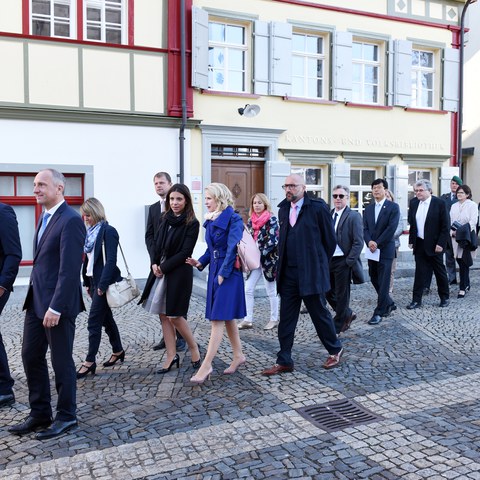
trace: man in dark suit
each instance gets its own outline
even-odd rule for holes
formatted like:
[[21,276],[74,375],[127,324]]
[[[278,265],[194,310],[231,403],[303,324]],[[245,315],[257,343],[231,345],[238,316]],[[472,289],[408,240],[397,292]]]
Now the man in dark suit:
[[[65,177],[59,172],[52,169],[39,171],[34,180],[34,193],[37,203],[43,206],[44,211],[39,221],[34,239],[34,253],[33,266],[27,295],[24,305],[26,311],[22,349],[22,356],[29,392],[30,413],[24,422],[10,427],[8,431],[15,434],[21,435],[33,432],[42,427],[49,427],[36,435],[37,439],[42,440],[58,436],[77,426],[76,411],[76,373],[72,355],[76,316],[85,309],[82,297],[80,275],[86,231],[82,220],[78,213],[64,201]],[[50,347],[52,365],[55,375],[55,385],[58,396],[56,416],[52,424],[52,414],[50,384],[46,353]]]
[[371,256],[377,255],[379,258],[368,259],[369,275],[378,297],[377,304],[372,317],[368,322],[371,325],[377,325],[382,321],[382,317],[387,316],[397,308],[389,293],[390,278],[393,260],[395,256],[395,246],[394,235],[399,223],[400,213],[398,205],[386,199],[386,192],[388,185],[386,180],[380,178],[373,181],[371,186],[374,201],[365,208],[364,217],[364,239]]
[[[161,217],[165,209],[166,196],[172,185],[171,176],[166,172],[158,172],[153,179],[156,193],[160,196],[160,200],[149,206],[149,210],[145,235],[145,241],[150,258],[151,265],[154,265],[156,240],[160,224]],[[184,351],[186,348],[186,342],[178,331],[177,334],[176,351]],[[153,346],[153,350],[160,350],[165,348],[165,343],[163,337],[162,337],[159,342]]]
[[330,261],[330,278],[331,288],[326,297],[329,304],[335,311],[334,323],[337,334],[348,330],[352,321],[357,318],[349,306],[350,298],[350,289],[353,269],[357,276],[363,277],[363,270],[360,257],[363,247],[363,232],[362,219],[358,212],[353,211],[346,205],[349,201],[349,187],[339,185],[334,188],[332,196],[334,207],[332,214],[336,236],[336,249]]
[[447,213],[445,200],[432,196],[432,184],[426,180],[419,180],[414,185],[416,197],[411,200],[409,208],[408,221],[410,226],[409,247],[413,249],[416,266],[412,301],[406,308],[411,309],[420,308],[422,300],[425,278],[430,278],[433,270],[437,283],[438,292],[440,299],[440,307],[446,307],[449,303],[449,291],[448,278],[442,257],[449,235],[449,217]]
[[[448,234],[447,242],[445,250],[445,258],[446,268],[448,279],[450,285],[457,284],[456,275],[456,262],[454,256],[451,237]],[[452,205],[458,201],[456,194],[458,187],[463,184],[462,180],[457,176],[453,176],[450,182],[450,192],[442,195],[441,198],[445,201],[447,210],[448,216]]]
[[[22,255],[21,246],[17,221],[14,211],[10,206],[0,203],[0,310],[0,315],[5,306],[13,289],[13,284],[17,275]],[[13,389],[14,381],[10,373],[7,354],[4,345],[2,337],[0,332],[0,407],[7,406],[13,404],[15,400]]]
[[322,366],[327,370],[338,365],[343,351],[342,344],[336,335],[332,317],[326,305],[325,294],[330,288],[328,269],[329,260],[335,250],[336,243],[332,220],[327,206],[323,200],[312,199],[307,196],[303,178],[299,175],[291,175],[286,178],[283,188],[286,192],[286,199],[280,203],[278,216],[280,228],[278,248],[279,254],[277,280],[277,289],[281,297],[280,316],[278,331],[280,350],[277,355],[277,362],[274,366],[263,371],[262,374],[268,376],[293,371],[294,367],[291,352],[302,299],[304,301],[316,330],[318,337],[330,355]]

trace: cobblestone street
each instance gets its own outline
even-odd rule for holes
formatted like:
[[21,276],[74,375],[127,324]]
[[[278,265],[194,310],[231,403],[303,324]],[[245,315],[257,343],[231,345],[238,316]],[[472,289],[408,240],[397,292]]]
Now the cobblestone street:
[[[376,328],[365,324],[373,312],[374,292],[370,283],[353,287],[351,303],[358,317],[344,337],[345,354],[339,367],[330,371],[320,368],[327,354],[318,341],[308,315],[301,315],[294,347],[295,373],[267,378],[258,373],[274,363],[278,344],[275,331],[262,330],[268,319],[268,300],[261,297],[256,304],[254,329],[241,332],[248,363],[234,375],[221,375],[230,358],[225,340],[215,361],[213,377],[203,385],[194,386],[188,382],[193,373],[188,352],[181,355],[181,367],[161,376],[154,373],[162,362],[162,354],[151,349],[160,336],[159,320],[133,303],[115,312],[126,353],[125,363],[113,368],[98,367],[97,374],[78,381],[78,406],[79,428],[58,439],[40,442],[31,436],[19,437],[8,434],[7,427],[22,420],[28,412],[27,390],[20,353],[24,315],[21,311],[21,291],[8,304],[0,318],[2,335],[9,355],[17,403],[1,410],[0,479],[235,479],[239,478],[270,479],[300,478],[305,479],[480,479],[480,320],[478,310],[479,270],[472,271],[472,289],[463,300],[456,298],[457,290],[452,287],[450,307],[440,309],[435,287],[424,299],[423,308],[411,311],[405,308],[411,299],[412,278],[398,278],[393,296],[399,308]],[[304,419],[296,409],[343,399],[351,400],[379,417],[371,422],[330,432]],[[192,298],[189,319],[200,344],[205,348],[211,328],[204,318],[204,299]],[[74,353],[77,366],[83,360],[87,347],[86,313],[78,317]],[[97,364],[109,358],[110,350],[104,334]]]

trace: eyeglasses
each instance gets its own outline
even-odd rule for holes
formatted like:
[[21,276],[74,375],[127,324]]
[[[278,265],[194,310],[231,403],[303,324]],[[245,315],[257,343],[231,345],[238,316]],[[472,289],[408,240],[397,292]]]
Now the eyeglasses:
[[344,199],[346,195],[344,194],[334,194],[332,195],[334,199],[341,198],[339,199]]
[[297,188],[301,185],[295,184],[286,184],[281,187],[285,190],[289,189],[292,190]]

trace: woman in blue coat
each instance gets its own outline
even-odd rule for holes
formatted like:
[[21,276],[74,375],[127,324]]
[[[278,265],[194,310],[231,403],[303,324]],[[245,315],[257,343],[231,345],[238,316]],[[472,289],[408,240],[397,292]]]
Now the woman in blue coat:
[[205,239],[208,247],[204,255],[198,261],[190,257],[186,262],[202,271],[209,264],[206,306],[206,318],[211,320],[211,334],[207,352],[203,362],[197,374],[190,379],[192,383],[202,383],[209,377],[213,370],[212,363],[221,342],[225,325],[232,348],[233,358],[230,366],[225,370],[223,374],[233,374],[246,360],[242,350],[236,319],[243,319],[246,314],[243,274],[236,265],[237,245],[242,237],[244,227],[242,219],[233,209],[233,195],[225,185],[218,183],[213,183],[205,189],[205,204],[208,210],[204,226],[206,230]]
[[109,285],[122,279],[121,273],[116,264],[117,260],[117,250],[119,242],[119,236],[115,228],[109,225],[106,219],[104,208],[100,201],[93,197],[86,200],[80,209],[81,213],[88,228],[84,247],[85,257],[82,273],[87,292],[92,300],[88,321],[89,341],[88,353],[84,362],[77,373],[77,379],[85,377],[88,373],[95,374],[96,368],[96,357],[100,344],[102,327],[104,327],[112,347],[112,353],[110,359],[102,364],[106,367],[112,366],[118,361],[124,362],[125,355],[117,325],[113,317],[112,311],[107,302],[106,293]]

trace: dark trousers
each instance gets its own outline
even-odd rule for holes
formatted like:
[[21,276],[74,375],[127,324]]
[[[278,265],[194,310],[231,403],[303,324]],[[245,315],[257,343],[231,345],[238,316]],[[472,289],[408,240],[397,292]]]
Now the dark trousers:
[[303,300],[313,323],[319,338],[329,354],[336,354],[341,350],[342,344],[336,335],[332,317],[326,305],[326,302],[323,294],[305,296],[301,296],[299,290],[298,268],[289,266],[285,270],[280,293],[281,298],[280,307],[280,319],[278,327],[278,337],[280,345],[280,350],[277,355],[277,364],[285,366],[293,366],[293,361],[291,355],[292,348],[302,300]]
[[112,347],[112,352],[119,352],[123,350],[119,332],[117,325],[113,317],[112,311],[107,302],[106,294],[99,296],[97,292],[97,287],[93,286],[91,290],[92,303],[88,320],[89,344],[88,353],[86,357],[86,362],[95,362],[96,356],[98,352],[100,344],[102,331],[103,326]]
[[349,307],[350,297],[350,288],[352,273],[352,269],[347,265],[345,256],[332,257],[330,264],[330,278],[331,290],[326,295],[326,299],[336,314],[334,318],[335,329],[337,334],[340,333],[342,327],[346,319],[352,315],[352,311]]
[[459,272],[460,280],[459,289],[465,291],[467,287],[470,287],[469,266],[467,266],[467,265],[462,258],[458,258],[455,260],[457,260],[459,267]]
[[447,274],[449,282],[456,280],[456,264],[453,249],[451,242],[451,236],[447,241],[445,253],[445,261]]
[[416,238],[414,255],[416,264],[413,291],[413,302],[421,303],[422,299],[423,291],[425,287],[425,278],[431,278],[433,272],[435,275],[437,286],[439,296],[441,300],[445,300],[449,298],[449,284],[446,269],[443,260],[443,254],[439,253],[432,256],[426,254],[424,247],[424,241],[420,238]]
[[56,419],[63,421],[76,420],[76,372],[72,354],[75,330],[75,317],[67,317],[61,316],[57,326],[50,328],[43,328],[43,319],[36,316],[33,310],[29,309],[26,313],[23,336],[22,358],[29,390],[30,415],[35,418],[48,418],[52,417],[50,383],[46,355],[48,347],[50,347],[51,362],[55,375],[55,385],[58,397]]
[[374,311],[374,315],[384,316],[387,312],[390,305],[394,303],[389,293],[390,282],[393,258],[382,259],[378,262],[372,260],[368,260],[369,274],[372,283],[377,293],[377,305]]
[[[1,333],[0,334],[0,395],[8,395],[13,393],[13,389],[14,381],[11,375],[8,362],[8,358],[6,352]],[[2,313],[3,309],[7,302],[11,293],[5,289],[3,294],[0,298],[0,314]]]

